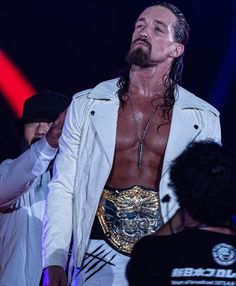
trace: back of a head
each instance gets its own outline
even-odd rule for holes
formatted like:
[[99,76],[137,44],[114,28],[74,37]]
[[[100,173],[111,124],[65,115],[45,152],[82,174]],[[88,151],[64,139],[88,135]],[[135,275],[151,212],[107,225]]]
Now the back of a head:
[[181,207],[186,209],[189,214],[196,220],[202,223],[213,225],[223,225],[231,221],[232,215],[236,214],[236,153],[212,141],[199,142],[190,144],[182,154],[174,160],[171,167],[170,174],[170,186],[172,186],[176,193]]

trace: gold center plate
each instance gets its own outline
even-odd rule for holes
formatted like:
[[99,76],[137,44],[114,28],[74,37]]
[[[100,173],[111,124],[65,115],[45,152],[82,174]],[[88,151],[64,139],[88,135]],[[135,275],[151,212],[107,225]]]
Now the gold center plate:
[[161,218],[159,193],[151,190],[147,190],[139,186],[135,186],[129,189],[104,189],[97,212],[98,218],[106,238],[116,250],[126,255],[130,255],[134,245],[139,239],[146,235],[150,235],[157,231],[163,223]]

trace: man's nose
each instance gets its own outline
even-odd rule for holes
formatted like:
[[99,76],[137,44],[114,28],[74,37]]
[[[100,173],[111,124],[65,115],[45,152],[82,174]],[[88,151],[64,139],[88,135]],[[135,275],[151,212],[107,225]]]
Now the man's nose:
[[140,32],[140,37],[143,38],[148,39],[150,35],[150,30],[148,26],[146,26],[142,28]]
[[47,123],[45,122],[39,122],[36,130],[36,135],[41,137],[45,136],[48,131],[49,127]]

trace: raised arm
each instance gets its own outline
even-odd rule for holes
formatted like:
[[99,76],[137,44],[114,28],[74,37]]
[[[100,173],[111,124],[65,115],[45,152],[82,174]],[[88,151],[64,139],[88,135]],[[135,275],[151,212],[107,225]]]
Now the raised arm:
[[9,208],[20,196],[26,192],[29,186],[33,180],[44,173],[47,169],[50,163],[54,158],[57,152],[58,142],[60,136],[64,122],[66,111],[59,115],[59,117],[55,120],[44,138],[43,138],[31,145],[31,147],[23,153],[17,158],[13,160],[5,160],[0,166],[0,208],[3,209]]

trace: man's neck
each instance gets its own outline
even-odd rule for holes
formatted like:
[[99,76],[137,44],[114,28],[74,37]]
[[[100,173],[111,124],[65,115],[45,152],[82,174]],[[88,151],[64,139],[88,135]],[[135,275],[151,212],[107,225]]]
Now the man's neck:
[[235,230],[233,230],[230,228],[230,224],[225,223],[224,225],[220,226],[214,226],[208,225],[204,223],[202,223],[196,220],[186,211],[185,210],[184,215],[185,225],[190,228],[192,227],[196,227],[203,230],[209,231],[222,233],[227,234],[236,234]]
[[167,76],[169,71],[169,67],[160,67],[158,66],[146,68],[141,68],[136,66],[132,66],[130,72],[129,78],[130,78],[129,92],[136,95],[137,96],[148,97],[153,98],[151,97],[156,97],[157,95],[162,96],[164,93],[166,89],[164,82],[166,77]]

